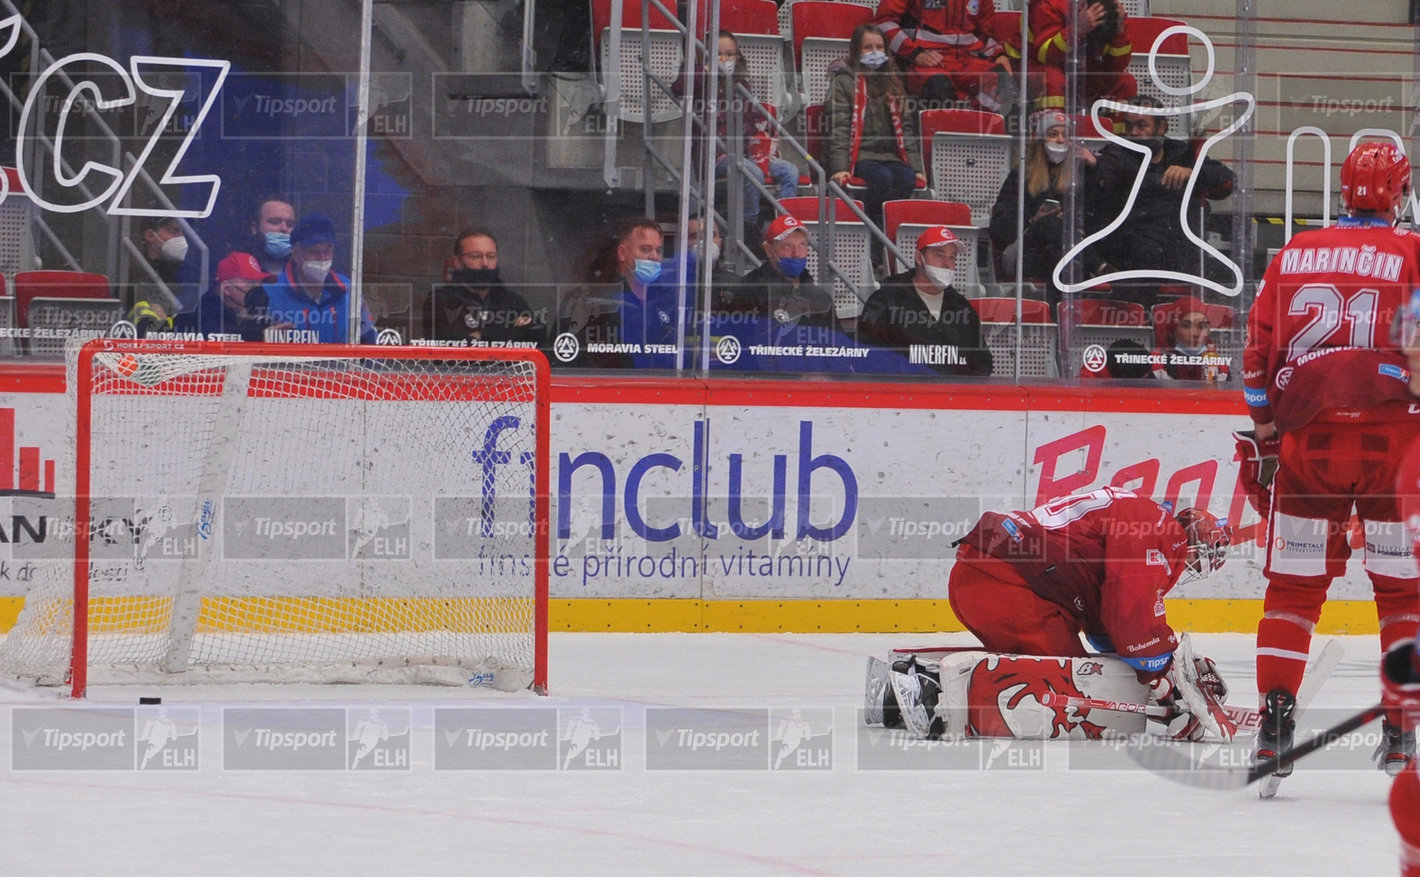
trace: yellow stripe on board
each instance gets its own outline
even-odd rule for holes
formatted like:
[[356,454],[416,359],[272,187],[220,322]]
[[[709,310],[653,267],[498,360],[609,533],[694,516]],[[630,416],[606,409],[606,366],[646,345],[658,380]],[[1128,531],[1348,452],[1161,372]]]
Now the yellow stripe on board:
[[[577,599],[550,601],[548,626],[552,632],[706,632],[891,633],[951,632],[963,630],[945,600],[791,600],[704,601],[687,599]],[[234,630],[245,621],[261,619],[259,630],[285,633],[342,630],[346,632],[384,632],[415,623],[428,630],[432,618],[486,619],[473,627],[479,631],[520,629],[513,621],[526,618],[525,600],[441,600],[419,599],[377,601],[388,605],[373,612],[367,601],[306,598],[254,599],[204,605],[202,625],[207,630]],[[1181,599],[1167,601],[1170,622],[1178,629],[1203,633],[1225,632],[1254,633],[1262,612],[1262,600]],[[1374,603],[1367,601],[1331,601],[1326,604],[1316,633],[1324,635],[1377,634],[1378,627]],[[18,597],[0,597],[0,631],[10,630],[24,601]],[[131,609],[161,601],[133,599]]]

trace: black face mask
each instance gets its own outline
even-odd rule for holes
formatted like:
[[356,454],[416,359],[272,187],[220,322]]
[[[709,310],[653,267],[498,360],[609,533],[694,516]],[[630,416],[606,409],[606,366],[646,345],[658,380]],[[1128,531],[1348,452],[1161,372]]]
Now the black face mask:
[[1147,137],[1131,138],[1132,142],[1150,149],[1151,153],[1156,154],[1162,151],[1164,144],[1164,137],[1160,135]]
[[498,268],[481,268],[475,269],[461,268],[452,272],[451,277],[453,282],[477,288],[487,288],[499,282]]

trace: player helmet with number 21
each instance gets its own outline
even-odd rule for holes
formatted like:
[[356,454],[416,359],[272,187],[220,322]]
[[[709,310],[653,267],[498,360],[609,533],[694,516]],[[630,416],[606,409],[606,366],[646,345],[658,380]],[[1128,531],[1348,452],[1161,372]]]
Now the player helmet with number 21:
[[1386,214],[1393,208],[1403,208],[1411,188],[1411,167],[1406,155],[1391,142],[1372,142],[1360,144],[1349,155],[1341,167],[1341,200],[1349,212]]
[[1181,583],[1201,579],[1224,566],[1231,543],[1233,532],[1226,518],[1218,518],[1201,508],[1191,507],[1178,512],[1176,519],[1184,531],[1190,546]]

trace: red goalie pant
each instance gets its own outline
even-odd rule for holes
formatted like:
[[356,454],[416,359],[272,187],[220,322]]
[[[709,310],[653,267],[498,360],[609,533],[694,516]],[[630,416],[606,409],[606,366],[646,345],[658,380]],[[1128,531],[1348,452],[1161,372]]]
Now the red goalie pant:
[[961,545],[949,579],[949,603],[958,620],[981,641],[988,652],[1045,656],[1083,657],[1088,655],[1079,638],[1079,627],[1075,619],[1059,606],[1037,595],[1006,561],[993,558],[969,546]]
[[1417,434],[1417,426],[1411,422],[1345,423],[1316,422],[1283,436],[1269,522],[1264,613],[1257,634],[1257,684],[1260,695],[1277,688],[1295,693],[1303,675],[1311,638],[1332,580],[1343,573],[1351,553],[1349,525],[1354,508],[1365,534],[1365,567],[1374,591],[1382,652],[1400,640],[1414,636],[1417,628],[1417,568],[1394,495],[1397,466]]
[[1396,778],[1392,786],[1389,800],[1392,817],[1401,841],[1401,877],[1420,877],[1420,777],[1414,764]]

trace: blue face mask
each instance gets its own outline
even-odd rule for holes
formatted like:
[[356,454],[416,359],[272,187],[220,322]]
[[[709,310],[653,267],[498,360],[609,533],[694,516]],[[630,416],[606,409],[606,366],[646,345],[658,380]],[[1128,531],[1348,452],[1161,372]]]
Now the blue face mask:
[[637,279],[644,283],[648,283],[657,279],[661,273],[661,264],[658,260],[642,259],[637,259],[635,262],[634,274]]
[[860,56],[860,65],[866,68],[875,70],[883,66],[888,61],[888,57],[883,51],[874,51],[865,53]]
[[798,278],[805,271],[807,264],[807,257],[791,257],[787,258],[779,258],[778,263],[779,269],[786,277],[793,278]]
[[291,253],[290,234],[281,232],[265,232],[265,250],[272,258],[283,259]]

